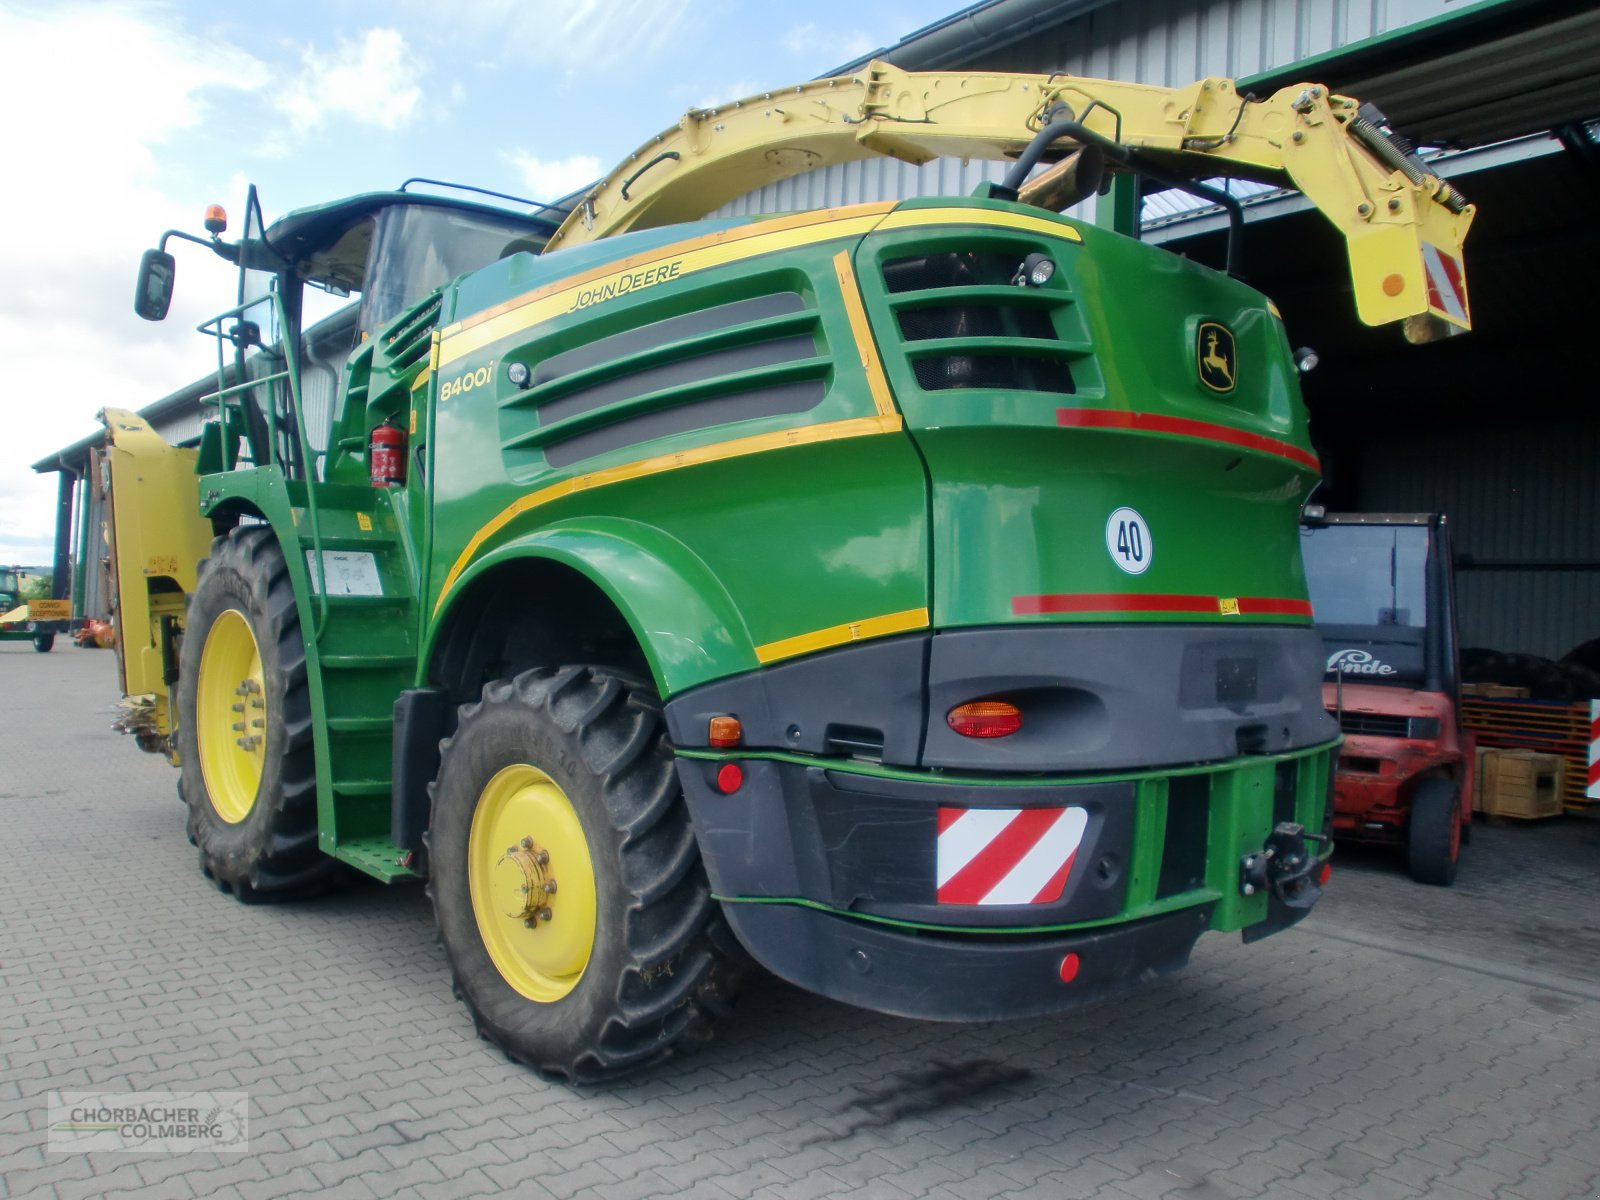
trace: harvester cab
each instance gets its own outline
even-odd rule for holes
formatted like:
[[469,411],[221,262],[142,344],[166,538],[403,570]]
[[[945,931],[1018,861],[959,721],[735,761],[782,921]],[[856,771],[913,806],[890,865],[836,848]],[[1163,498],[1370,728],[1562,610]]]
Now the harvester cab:
[[[552,218],[517,213],[479,202],[406,190],[429,180],[408,180],[394,191],[366,193],[293,212],[267,227],[254,185],[246,198],[243,236],[238,241],[223,241],[228,219],[220,205],[207,210],[208,240],[173,229],[142,260],[136,293],[135,312],[147,320],[164,320],[170,305],[177,267],[166,243],[173,237],[203,245],[239,268],[237,304],[199,327],[218,342],[218,397],[239,396],[235,406],[244,426],[222,444],[224,466],[279,464],[290,478],[305,477],[305,462],[321,453],[327,430],[310,425],[311,445],[302,447],[296,435],[305,374],[331,392],[349,354],[405,309],[458,276],[517,252],[539,253],[560,223]],[[360,304],[307,329],[305,288],[309,286],[339,299],[360,294]],[[543,208],[534,201],[518,201],[531,209]],[[489,198],[515,199],[485,192]]]
[[1325,704],[1338,719],[1346,740],[1339,758],[1335,785],[1334,830],[1339,838],[1404,846],[1412,875],[1420,882],[1447,885],[1454,881],[1462,836],[1470,829],[1473,756],[1470,736],[1460,726],[1459,671],[1450,549],[1446,517],[1436,514],[1327,514],[1309,505],[1302,529],[1302,552],[1315,619],[1326,653]]

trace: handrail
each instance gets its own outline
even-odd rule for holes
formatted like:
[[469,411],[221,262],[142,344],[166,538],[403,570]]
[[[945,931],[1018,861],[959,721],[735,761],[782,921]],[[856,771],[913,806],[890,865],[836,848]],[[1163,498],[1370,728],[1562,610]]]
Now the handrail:
[[[316,460],[306,435],[301,403],[298,355],[291,346],[285,349],[285,369],[229,386],[223,386],[227,374],[221,343],[231,340],[240,351],[238,343],[222,330],[222,322],[231,317],[241,319],[247,310],[268,302],[272,304],[279,329],[287,329],[289,325],[281,296],[275,289],[267,296],[240,303],[201,323],[196,330],[218,340],[218,390],[200,398],[200,404],[217,404],[220,415],[227,399],[242,392],[287,379],[289,387],[294,432],[305,469],[306,510],[312,545],[317,598],[317,611],[312,640],[321,641],[330,611],[316,491]],[[277,428],[277,405],[269,403],[265,406],[268,426],[267,465],[276,466],[287,480],[290,475],[279,455]],[[242,356],[239,371],[243,373]]]

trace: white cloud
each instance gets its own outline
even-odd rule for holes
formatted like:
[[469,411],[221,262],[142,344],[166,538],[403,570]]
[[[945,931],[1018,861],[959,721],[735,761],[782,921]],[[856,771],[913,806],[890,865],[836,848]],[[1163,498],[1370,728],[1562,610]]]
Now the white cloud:
[[391,28],[372,28],[355,40],[341,39],[334,51],[325,54],[311,47],[304,50],[302,74],[279,85],[276,103],[298,133],[319,129],[331,116],[342,116],[392,132],[406,125],[418,111],[423,93],[415,80],[424,70],[420,58],[412,52],[400,32]]
[[808,22],[791,27],[781,38],[783,46],[791,55],[808,60],[819,70],[825,70],[860,57],[884,45],[884,41],[875,38],[862,29],[824,30],[814,23]]
[[574,155],[560,160],[543,160],[523,150],[501,151],[501,158],[516,171],[521,184],[530,199],[541,201],[553,201],[569,194],[600,178],[604,171],[598,158],[588,155]]
[[[585,72],[644,56],[664,54],[691,7],[683,0],[543,0],[535,5],[525,0],[458,0],[450,9],[449,28],[439,32],[478,48],[486,44],[497,46],[502,55],[538,64],[554,64],[570,73]],[[437,0],[398,0],[401,7],[436,27],[439,23]]]
[[166,9],[130,3],[42,6],[26,11],[0,4],[0,46],[5,46],[6,70],[0,73],[0,112],[10,113],[5,136],[8,184],[0,192],[0,347],[4,348],[7,381],[0,403],[0,562],[37,562],[54,526],[54,476],[35,477],[28,464],[94,431],[93,414],[102,405],[138,407],[199,376],[214,356],[192,329],[207,311],[225,306],[235,277],[231,269],[197,249],[180,256],[178,300],[167,324],[148,326],[132,315],[131,302],[139,252],[168,227],[194,228],[212,181],[190,182],[181,196],[167,196],[155,183],[158,172],[177,174],[166,160],[170,145],[203,124],[215,99],[264,87],[271,73],[258,59],[225,42],[188,33]]

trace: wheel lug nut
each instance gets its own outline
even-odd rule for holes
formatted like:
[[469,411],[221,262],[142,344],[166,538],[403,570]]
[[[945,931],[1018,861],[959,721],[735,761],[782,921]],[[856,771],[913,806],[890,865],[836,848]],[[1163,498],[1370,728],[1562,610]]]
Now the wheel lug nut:
[[537,915],[538,919],[548,922],[552,920],[552,910],[548,907],[543,907],[538,910]]
[[533,844],[531,837],[525,837],[520,842],[521,847],[525,849],[530,849]]
[[553,878],[546,881],[543,886],[543,892],[548,895],[554,895],[557,891],[557,881]]
[[541,848],[534,856],[535,862],[540,866],[546,866],[549,862],[549,853]]

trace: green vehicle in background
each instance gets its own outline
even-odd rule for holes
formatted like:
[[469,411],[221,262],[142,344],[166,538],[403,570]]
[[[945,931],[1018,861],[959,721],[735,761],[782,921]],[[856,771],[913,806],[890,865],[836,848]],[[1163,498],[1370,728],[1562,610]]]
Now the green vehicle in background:
[[[748,958],[820,995],[907,1017],[972,1021],[1056,1013],[1180,968],[1204,929],[1262,937],[1305,916],[1327,876],[1328,787],[1339,733],[1321,705],[1322,656],[1300,566],[1297,512],[1318,477],[1290,347],[1273,304],[1234,278],[1059,213],[1115,170],[1187,185],[1231,170],[1300,187],[1345,230],[1362,317],[1406,323],[1413,338],[1465,327],[1459,248],[1473,210],[1391,144],[1353,102],[1310,87],[1247,105],[1220,79],[1176,91],[1060,77],[909,75],[877,63],[860,76],[796,88],[783,123],[760,97],[718,113],[691,113],[566,211],[527,211],[399,189],[299,211],[265,228],[252,190],[241,241],[201,240],[241,268],[240,305],[204,327],[223,349],[215,417],[192,452],[170,450],[133,414],[108,411],[127,690],[156,693],[161,745],[177,764],[203,871],[240,900],[284,899],[324,886],[340,862],[387,881],[426,878],[458,989],[483,1034],[543,1072],[588,1081],[650,1063],[699,1034],[732,1000]],[[760,218],[697,218],[773,177],[870,153],[1017,157],[1008,177],[970,197],[938,197]],[[164,248],[147,253],[135,307],[164,317],[175,264]],[[303,329],[305,284],[361,295],[360,305]],[[1443,255],[1460,294],[1454,309],[1430,273]],[[140,517],[156,496],[185,510],[181,521]]]
[[24,602],[24,582],[20,568],[0,567],[0,640],[31,640],[37,652],[46,653],[53,649],[56,624],[36,622],[28,608],[38,607],[37,603]]

